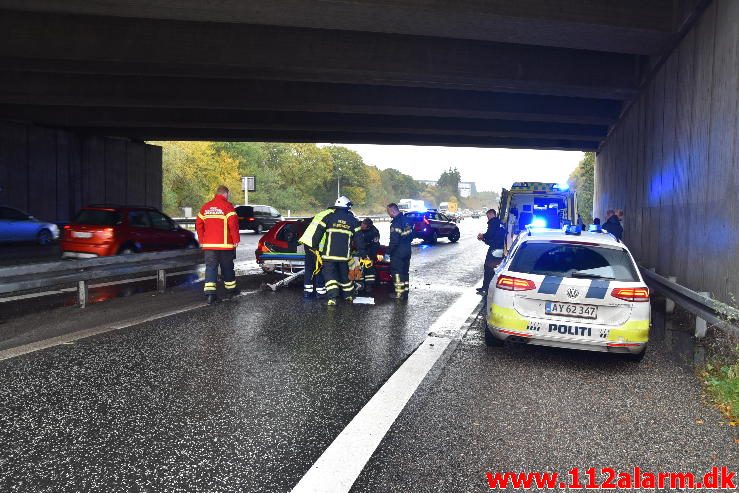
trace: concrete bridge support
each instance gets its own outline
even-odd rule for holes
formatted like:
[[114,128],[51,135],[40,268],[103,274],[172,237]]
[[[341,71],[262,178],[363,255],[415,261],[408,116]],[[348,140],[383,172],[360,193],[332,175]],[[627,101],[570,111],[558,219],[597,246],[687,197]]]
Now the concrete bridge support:
[[714,0],[693,27],[642,89],[640,97],[627,110],[602,146],[597,157],[594,207],[596,216],[603,217],[607,208],[624,208],[625,240],[643,265],[656,267],[658,273],[677,276],[679,282],[697,291],[709,291],[722,301],[731,301],[731,296],[739,293],[739,0]]
[[55,221],[69,221],[81,206],[93,203],[111,203],[145,205],[161,207],[162,183],[162,156],[160,147],[124,139],[82,135],[68,131],[41,127],[28,124],[0,122],[0,204],[20,208],[41,219]]

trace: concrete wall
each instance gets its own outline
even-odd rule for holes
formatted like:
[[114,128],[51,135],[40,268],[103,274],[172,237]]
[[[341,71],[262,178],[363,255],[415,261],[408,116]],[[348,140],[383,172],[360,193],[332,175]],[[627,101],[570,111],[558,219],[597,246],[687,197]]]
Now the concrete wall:
[[603,217],[607,208],[616,207],[625,209],[625,240],[643,265],[655,267],[660,274],[678,276],[678,281],[696,290],[709,291],[725,302],[739,293],[739,0],[714,0],[613,131],[597,156],[594,207],[596,216]]
[[44,128],[26,124],[0,122],[0,204],[16,207],[45,220],[64,221],[70,220],[80,207],[93,203],[107,203],[148,205],[161,208],[162,196],[162,155],[160,147],[114,138],[80,136],[68,131]]

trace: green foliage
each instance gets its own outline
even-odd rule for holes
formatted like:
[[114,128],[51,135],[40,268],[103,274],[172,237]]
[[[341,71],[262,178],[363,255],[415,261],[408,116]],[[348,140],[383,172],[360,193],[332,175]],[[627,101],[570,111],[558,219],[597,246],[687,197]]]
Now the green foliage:
[[721,411],[729,418],[732,423],[736,423],[739,418],[739,345],[737,345],[732,352],[733,356],[726,358],[720,358],[706,364],[701,374],[705,386],[709,394],[713,397]]
[[256,176],[256,192],[249,192],[249,202],[269,204],[285,212],[290,209],[294,214],[310,214],[333,203],[336,198],[337,177],[341,178],[341,193],[352,199],[358,211],[368,213],[383,213],[387,203],[396,202],[402,198],[420,198],[423,187],[411,177],[393,169],[382,170],[365,164],[359,154],[342,146],[320,147],[314,144],[261,143],[246,142],[152,142],[163,147],[163,205],[166,212],[175,216],[182,215],[181,207],[199,208],[204,202],[211,199],[218,184],[224,183],[232,190],[231,201],[240,204],[244,201],[240,183],[240,176]]
[[461,174],[456,167],[451,169],[451,167],[442,173],[437,183],[437,187],[447,196],[459,197],[459,184],[461,180]]
[[587,152],[576,168],[569,177],[568,182],[570,186],[577,194],[577,209],[583,220],[587,224],[592,223],[594,180],[595,152]]

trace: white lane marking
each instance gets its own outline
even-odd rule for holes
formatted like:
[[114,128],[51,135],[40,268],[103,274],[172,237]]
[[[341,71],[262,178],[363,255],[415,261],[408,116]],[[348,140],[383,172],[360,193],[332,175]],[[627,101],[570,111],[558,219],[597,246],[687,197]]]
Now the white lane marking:
[[[480,302],[480,296],[471,291],[464,294],[437,319],[428,331],[436,335],[428,336],[423,342],[389,379],[352,420],[324,452],[293,489],[291,493],[345,493],[349,491],[364,467],[396,419],[425,377],[443,353],[451,341],[452,335],[458,334],[467,319]],[[449,337],[440,337],[435,334],[444,334]]]
[[[149,316],[132,319],[117,323],[95,327],[74,332],[27,344],[4,350],[0,350],[0,361],[9,359],[26,354],[50,348],[59,345],[71,344],[75,341],[112,331],[119,330],[182,313],[206,306],[205,302],[196,302],[177,309],[164,312]],[[258,290],[239,293],[239,297],[259,292]]]

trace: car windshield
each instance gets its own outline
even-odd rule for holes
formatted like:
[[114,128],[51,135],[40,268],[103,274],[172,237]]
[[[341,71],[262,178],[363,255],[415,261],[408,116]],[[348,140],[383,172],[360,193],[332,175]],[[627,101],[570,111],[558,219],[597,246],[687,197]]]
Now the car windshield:
[[88,209],[80,211],[73,222],[77,224],[108,226],[114,226],[120,222],[120,217],[118,213],[114,211]]
[[521,245],[511,263],[509,270],[516,272],[563,277],[613,280],[625,282],[635,282],[639,280],[630,256],[626,250],[619,248],[611,248],[571,243],[566,244],[546,242],[526,242]]

